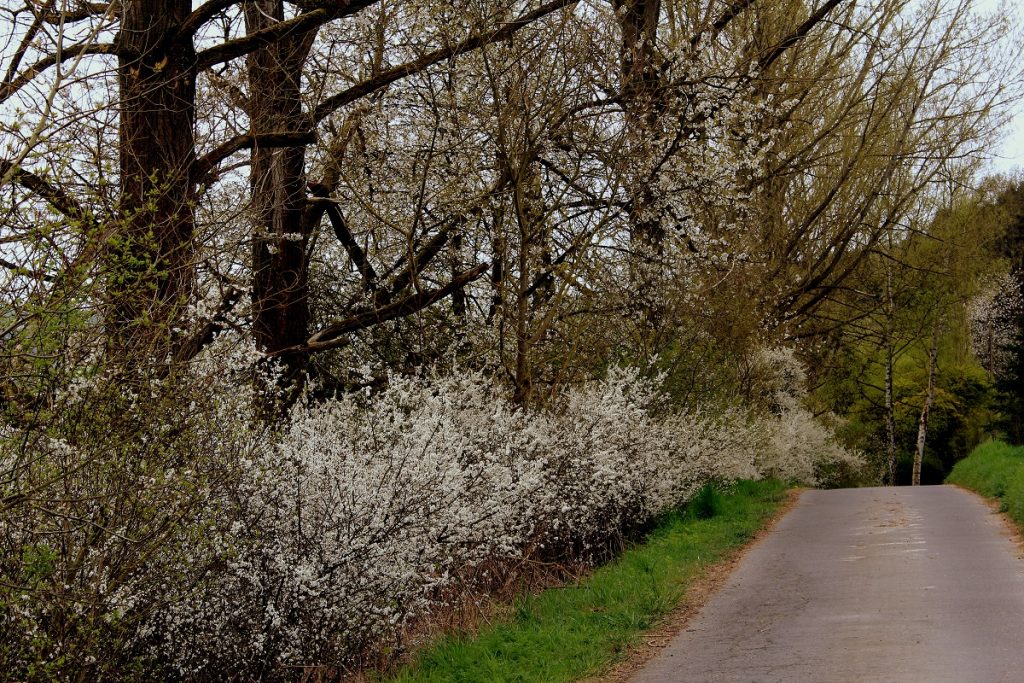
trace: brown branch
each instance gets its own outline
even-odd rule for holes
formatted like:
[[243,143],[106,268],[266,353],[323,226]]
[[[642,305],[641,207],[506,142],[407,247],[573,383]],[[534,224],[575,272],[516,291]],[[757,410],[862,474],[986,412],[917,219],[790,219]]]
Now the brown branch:
[[323,195],[317,193],[319,188],[315,186],[310,187],[316,197],[312,202],[322,205],[331,223],[337,238],[343,246],[362,277],[364,288],[371,293],[376,290],[378,277],[372,265],[369,261],[364,251],[357,242],[351,232],[335,201]]
[[19,46],[12,57],[7,71],[2,82],[5,87],[13,81],[17,72],[21,65],[21,61],[44,23],[43,17],[36,16],[30,26],[26,31]]
[[109,55],[118,55],[118,48],[113,44],[80,43],[68,47],[61,51],[60,55],[52,54],[42,58],[29,67],[17,77],[0,87],[0,102],[4,102],[45,70],[57,64],[75,59],[84,54]]
[[415,293],[401,300],[379,308],[359,312],[316,333],[305,344],[289,347],[267,355],[271,357],[313,353],[341,347],[350,343],[345,335],[388,321],[412,315],[426,308],[476,280],[486,272],[491,264],[483,263],[457,276],[446,285],[438,289]]
[[52,207],[67,218],[74,221],[80,221],[85,225],[91,225],[95,222],[91,212],[86,209],[74,198],[39,175],[15,165],[8,160],[0,159],[0,178],[7,178],[43,199]]
[[316,141],[316,134],[311,131],[297,131],[293,132],[283,132],[237,135],[222,143],[194,163],[192,176],[195,182],[209,184],[215,177],[213,170],[219,163],[233,154],[244,149],[295,147],[311,144]]
[[233,5],[237,4],[242,0],[212,0],[194,10],[182,24],[179,29],[176,38],[178,40],[186,39],[190,40],[203,26],[207,22],[220,12]]
[[16,275],[52,283],[56,281],[56,277],[41,271],[34,271],[25,267],[12,262],[0,257],[0,266],[11,271]]
[[791,47],[801,40],[820,22],[839,5],[851,0],[829,0],[807,18],[797,29],[778,44],[769,52],[758,60],[758,66],[762,72],[767,69]]
[[318,28],[332,20],[355,14],[364,9],[379,2],[379,0],[336,0],[332,2],[319,3],[319,8],[304,12],[291,19],[282,21],[234,40],[230,40],[200,52],[197,56],[197,66],[199,70],[246,55],[256,50],[276,42],[287,35],[298,34]]
[[495,42],[507,39],[523,28],[546,16],[566,7],[575,5],[579,0],[553,0],[535,10],[505,24],[499,29],[487,31],[480,29],[477,33],[458,43],[432,51],[414,60],[382,72],[376,76],[356,84],[339,93],[329,97],[317,106],[313,114],[314,121],[319,122],[341,107],[356,101],[401,79],[420,72],[440,62],[480,48]]
[[63,24],[74,23],[88,19],[92,17],[105,14],[112,5],[115,10],[119,9],[120,3],[116,1],[111,3],[101,2],[85,2],[77,10],[63,11],[58,11],[50,10],[39,16],[39,19],[50,24]]
[[216,313],[203,324],[197,331],[178,346],[174,354],[176,362],[183,362],[191,360],[201,351],[215,340],[217,334],[227,327],[227,317],[243,294],[243,290],[234,286],[229,286],[224,295]]
[[403,270],[393,279],[386,301],[395,297],[410,285],[419,272],[432,261],[447,243],[452,231],[459,221],[454,219],[436,235],[432,238],[416,252]]
[[[713,40],[726,28],[731,21],[753,4],[754,0],[737,0],[727,7],[711,27],[712,31],[711,36]],[[696,47],[703,35],[699,33],[691,38],[691,46]]]

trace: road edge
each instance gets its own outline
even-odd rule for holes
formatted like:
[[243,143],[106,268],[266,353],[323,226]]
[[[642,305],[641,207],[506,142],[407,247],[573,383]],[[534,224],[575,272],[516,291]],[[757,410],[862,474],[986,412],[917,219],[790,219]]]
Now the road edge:
[[1018,559],[1024,559],[1024,531],[1002,508],[1002,503],[1000,499],[987,497],[971,489],[955,483],[944,483],[943,486],[948,486],[966,492],[986,506],[997,519],[1002,533],[1016,546]]
[[[786,490],[786,501],[781,504],[748,542],[732,551],[722,560],[704,568],[691,583],[680,603],[654,627],[642,635],[639,643],[629,648],[624,658],[600,674],[581,679],[578,683],[625,683],[670,644],[673,639],[687,627],[716,593],[726,584],[748,552],[758,545],[774,531],[780,521],[796,507],[802,494],[809,489],[796,487]],[[1020,548],[1024,551],[1024,540]]]

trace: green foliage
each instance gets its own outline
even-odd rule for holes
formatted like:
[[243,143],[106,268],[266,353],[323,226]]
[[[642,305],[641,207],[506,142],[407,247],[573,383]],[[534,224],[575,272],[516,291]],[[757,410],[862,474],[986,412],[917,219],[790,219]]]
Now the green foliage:
[[[935,399],[930,413],[928,439],[926,445],[924,483],[939,483],[957,460],[965,457],[984,437],[991,423],[994,388],[991,378],[972,356],[963,353],[964,337],[959,330],[953,329],[943,336],[940,347]],[[844,443],[875,455],[880,467],[886,438],[884,404],[885,370],[881,350],[865,342],[849,347],[836,371],[823,385],[817,395],[818,399],[847,418],[837,431]],[[909,482],[912,455],[916,441],[919,417],[927,386],[927,339],[920,339],[909,347],[897,360],[894,369],[894,395],[899,482]]]
[[76,401],[66,400],[59,412],[38,408],[46,429],[0,433],[0,467],[9,476],[0,485],[0,669],[13,680],[152,680],[159,668],[147,653],[129,646],[140,623],[178,598],[195,578],[183,575],[182,567],[223,553],[205,538],[211,521],[218,519],[213,492],[226,490],[233,480],[238,460],[249,452],[229,445],[250,442],[231,433],[237,426],[229,414],[218,411],[217,399],[197,391],[187,392],[173,379],[149,385],[135,396],[122,381],[83,376]]
[[1022,530],[1024,527],[1024,466],[1018,468],[1008,482],[1005,494],[1002,501],[1003,508]]
[[392,680],[404,682],[421,681],[471,682],[482,681],[542,681],[546,683],[575,680],[599,672],[624,655],[628,646],[676,605],[701,568],[718,560],[753,536],[784,499],[785,486],[777,481],[739,482],[729,494],[709,493],[719,514],[701,520],[690,514],[669,515],[644,543],[572,586],[550,590],[517,601],[512,619],[493,625],[474,637],[453,635],[427,650]]
[[[948,477],[947,482],[968,488],[988,497],[1005,499],[1013,481],[1024,471],[1024,447],[1015,447],[999,441],[989,441],[979,446],[966,458],[957,463]],[[1018,504],[1024,506],[1024,496]]]
[[968,488],[988,497],[1000,499],[1002,510],[1008,513],[1020,528],[1024,531],[1024,447],[1011,445],[998,441],[989,441],[975,449],[969,457],[957,463],[946,481]]
[[688,514],[697,519],[703,520],[712,518],[719,514],[723,506],[722,497],[714,483],[708,482],[702,487],[688,504],[686,509]]
[[57,552],[44,543],[27,544],[23,547],[21,570],[21,580],[23,584],[34,588],[39,586],[50,578],[55,571],[58,558]]
[[[1008,213],[992,203],[991,195],[981,191],[974,195],[955,198],[920,225],[920,232],[893,236],[866,264],[844,305],[831,311],[829,330],[831,341],[818,351],[821,374],[815,394],[819,412],[832,411],[847,419],[840,432],[845,444],[866,451],[875,461],[879,472],[885,471],[888,452],[886,393],[887,364],[892,360],[893,413],[897,456],[897,483],[908,483],[921,413],[927,398],[931,341],[938,334],[934,400],[930,413],[923,462],[922,483],[940,483],[953,465],[992,432],[999,419],[999,392],[993,377],[972,352],[978,339],[971,338],[979,299],[992,279],[1006,272],[1008,267],[1001,242],[1008,227]],[[832,319],[845,321],[837,330]]]

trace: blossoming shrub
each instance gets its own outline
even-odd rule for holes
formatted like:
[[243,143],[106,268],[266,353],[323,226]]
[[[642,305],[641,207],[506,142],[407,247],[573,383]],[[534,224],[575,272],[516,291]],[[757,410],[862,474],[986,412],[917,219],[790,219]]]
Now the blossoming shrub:
[[174,379],[130,389],[109,378],[95,378],[60,400],[61,411],[40,410],[39,423],[7,424],[0,431],[0,667],[13,680],[82,680],[146,678],[153,656],[141,638],[153,616],[177,601],[188,588],[187,579],[215,568],[218,509],[230,507],[229,493],[238,476],[237,461],[260,447],[258,430],[238,428],[221,403],[231,394],[193,391]]
[[299,409],[275,451],[245,464],[236,516],[222,542],[227,551],[220,571],[197,584],[195,592],[157,620],[158,652],[183,672],[233,671],[261,677],[287,666],[342,662],[420,613],[457,568],[491,557],[517,554],[532,528],[531,495],[540,486],[527,421],[477,376],[436,381],[395,378],[386,390],[367,403],[351,397]]
[[818,420],[803,404],[806,394],[806,371],[791,349],[777,347],[760,349],[754,356],[754,371],[759,377],[760,391],[770,404],[771,418],[763,420],[763,444],[754,463],[760,475],[817,486],[832,486],[857,479],[857,471],[866,464],[862,454],[849,451],[836,440],[835,432],[827,423],[838,419],[830,415]]
[[[632,370],[615,369],[603,380],[567,391],[548,412],[521,412],[483,374],[465,373],[426,378],[392,377],[387,387],[374,396],[353,395],[298,407],[283,432],[255,439],[239,404],[251,400],[210,379],[206,403],[193,403],[193,418],[148,425],[135,439],[113,438],[91,450],[70,441],[32,452],[49,469],[66,460],[53,485],[69,491],[48,509],[23,504],[4,522],[4,594],[4,657],[24,679],[42,661],[60,678],[72,670],[104,674],[198,678],[293,678],[304,666],[345,667],[380,642],[394,642],[408,624],[473,586],[458,583],[472,566],[540,554],[547,558],[591,560],[620,545],[625,531],[684,501],[708,481],[726,482],[768,474],[814,481],[822,460],[850,458],[801,407],[761,415],[736,408],[717,415],[672,413],[659,397],[658,385]],[[15,431],[5,437],[3,467],[10,468]],[[9,486],[23,490],[19,464]],[[117,471],[115,479],[103,484],[102,475]]]
[[834,432],[801,405],[789,405],[767,425],[767,444],[754,463],[760,475],[815,486],[832,486],[856,478],[855,472],[865,465],[862,456],[845,448],[836,440]]

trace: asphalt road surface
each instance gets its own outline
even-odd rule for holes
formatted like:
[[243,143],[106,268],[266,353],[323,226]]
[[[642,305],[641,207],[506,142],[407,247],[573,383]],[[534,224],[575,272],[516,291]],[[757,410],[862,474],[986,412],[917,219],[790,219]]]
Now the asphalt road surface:
[[1000,521],[979,499],[960,489],[944,486],[807,491],[771,534],[749,552],[726,585],[708,603],[698,617],[634,678],[634,683],[727,681],[888,682],[1024,682],[1024,559]]

